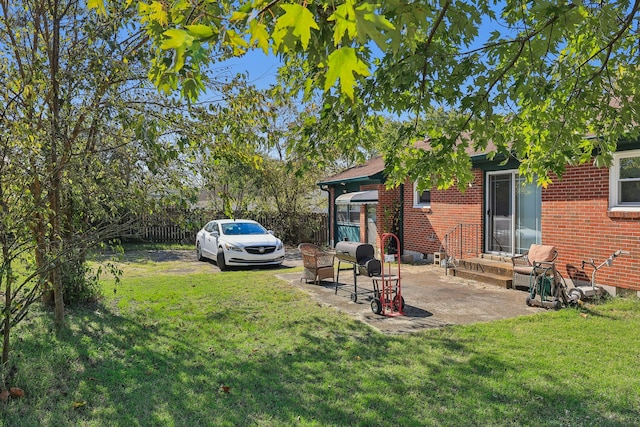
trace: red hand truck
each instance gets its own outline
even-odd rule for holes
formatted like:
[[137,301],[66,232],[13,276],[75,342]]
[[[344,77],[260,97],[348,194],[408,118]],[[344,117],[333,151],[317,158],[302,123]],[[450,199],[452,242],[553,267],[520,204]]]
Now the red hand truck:
[[[404,315],[404,310],[405,304],[401,289],[400,250],[400,243],[398,237],[392,233],[384,233],[381,237],[381,253],[384,259],[381,264],[381,275],[372,277],[374,289],[374,298],[371,302],[371,309],[376,314],[381,314],[385,316],[397,316]],[[386,254],[384,249],[387,242],[392,243],[391,239],[395,239],[396,247],[396,254]],[[397,269],[395,273],[392,273],[392,262],[397,259]]]

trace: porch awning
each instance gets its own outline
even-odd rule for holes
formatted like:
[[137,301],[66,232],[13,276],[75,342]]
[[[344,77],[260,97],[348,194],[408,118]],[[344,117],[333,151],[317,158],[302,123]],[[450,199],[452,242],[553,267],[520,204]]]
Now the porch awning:
[[346,193],[339,195],[335,200],[335,204],[374,204],[378,203],[378,190],[368,190],[370,191],[365,191]]

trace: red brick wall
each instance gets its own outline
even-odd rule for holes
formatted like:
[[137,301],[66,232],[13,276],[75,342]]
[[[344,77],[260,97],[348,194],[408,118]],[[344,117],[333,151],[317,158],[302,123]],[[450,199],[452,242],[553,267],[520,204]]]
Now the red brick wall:
[[405,201],[404,216],[404,249],[407,250],[429,254],[440,251],[445,235],[459,224],[481,224],[483,220],[483,174],[481,170],[474,170],[474,180],[470,187],[464,193],[455,188],[450,188],[446,190],[431,190],[431,208],[413,208],[413,183],[408,181],[405,185],[404,196]]
[[398,210],[400,198],[400,187],[387,190],[384,185],[380,185],[378,189],[378,203],[376,215],[377,215],[377,226],[379,235],[386,233],[392,232],[393,220],[394,216]]
[[[599,264],[619,248],[632,253],[618,258],[612,267],[602,267],[597,276],[598,283],[640,291],[640,212],[608,212],[609,180],[608,169],[597,168],[591,165],[573,167],[568,167],[561,180],[557,180],[542,192],[542,243],[556,246],[559,252],[557,264],[562,275],[567,277],[566,267],[569,263],[580,268],[581,260],[592,258]],[[441,191],[433,190],[431,194],[431,208],[413,208],[413,183],[408,181],[404,187],[404,250],[428,254],[440,251],[444,236],[459,224],[483,224],[484,176],[482,170],[474,170],[474,183],[463,193],[456,188]],[[377,223],[379,235],[391,231],[390,217],[389,213],[400,199],[400,188],[386,190],[384,185],[363,186],[362,190],[378,188]],[[364,210],[361,214],[362,222],[366,221]],[[590,278],[591,270],[587,267],[586,271]],[[361,233],[366,232],[363,225]]]
[[[566,265],[571,264],[580,268],[581,260],[593,258],[598,265],[619,248],[628,251],[632,254],[619,257],[611,267],[604,266],[597,274],[597,282],[623,288],[640,290],[640,216],[640,212],[608,212],[609,184],[609,169],[595,167],[590,164],[572,167],[568,167],[561,180],[557,180],[542,192],[542,243],[556,246],[559,253],[557,264],[561,266],[561,273],[566,277]],[[590,277],[592,269],[584,268]]]

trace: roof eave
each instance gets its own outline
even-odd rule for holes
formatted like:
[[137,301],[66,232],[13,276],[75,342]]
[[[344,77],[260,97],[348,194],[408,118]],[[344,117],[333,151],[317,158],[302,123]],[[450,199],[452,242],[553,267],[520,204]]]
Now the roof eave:
[[318,182],[317,185],[321,186],[326,185],[332,185],[344,183],[348,183],[364,181],[377,181],[381,183],[384,182],[383,172],[378,172],[372,175],[365,175],[354,177],[338,179],[323,181]]

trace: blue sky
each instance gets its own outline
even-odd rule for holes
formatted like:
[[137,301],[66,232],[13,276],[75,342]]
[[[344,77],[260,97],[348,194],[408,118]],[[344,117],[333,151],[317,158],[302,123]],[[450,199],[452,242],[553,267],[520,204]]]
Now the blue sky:
[[233,58],[225,62],[224,65],[228,66],[233,75],[237,73],[244,72],[248,72],[248,82],[261,89],[266,88],[275,83],[278,68],[280,61],[273,55],[266,56],[261,50],[252,50],[240,58]]
[[[281,63],[277,57],[271,54],[265,55],[263,51],[259,49],[253,49],[242,57],[230,59],[219,65],[224,67],[228,67],[228,77],[231,78],[237,73],[244,72],[248,73],[248,82],[260,89],[266,89],[271,85],[275,84],[277,71]],[[479,34],[474,44],[466,50],[470,50],[481,47],[488,40],[491,31],[496,30],[504,31],[505,27],[500,24],[500,18],[496,21],[489,20],[487,16],[483,16],[484,22],[479,28]],[[503,2],[499,2],[495,10],[500,10],[504,6]]]
[[[248,82],[261,89],[265,89],[276,82],[276,75],[280,62],[278,58],[271,54],[266,56],[261,49],[253,49],[242,57],[229,59],[220,65],[229,68],[229,77],[233,76],[237,73],[244,72],[248,72]],[[469,50],[480,47],[487,39],[491,31],[496,29],[496,22],[490,22],[486,20],[484,24],[479,27],[480,33],[475,43]],[[501,31],[505,28],[499,28]]]

